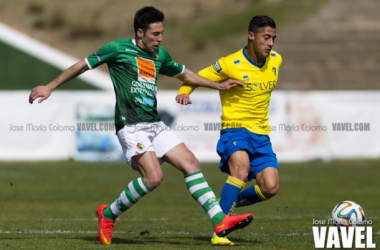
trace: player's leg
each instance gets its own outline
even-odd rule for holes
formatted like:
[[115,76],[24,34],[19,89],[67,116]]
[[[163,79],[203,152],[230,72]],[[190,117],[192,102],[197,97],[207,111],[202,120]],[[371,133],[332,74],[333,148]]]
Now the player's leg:
[[97,215],[99,219],[100,226],[98,232],[100,240],[103,244],[110,244],[112,240],[112,232],[115,219],[138,201],[142,197],[152,191],[162,180],[162,171],[151,143],[150,136],[155,133],[148,126],[144,127],[144,124],[138,124],[136,125],[127,125],[119,131],[118,130],[117,136],[123,150],[123,153],[129,165],[140,173],[141,177],[132,180],[111,205],[102,205],[98,208]]
[[[224,214],[230,214],[231,209],[240,191],[246,184],[245,180],[247,179],[249,168],[249,156],[245,150],[238,150],[231,155],[228,159],[228,167],[230,175],[228,177],[222,189],[221,194],[220,205],[222,209]],[[211,245],[233,245],[235,244],[225,237],[219,237],[214,233],[211,239]]]
[[256,175],[256,179],[257,185],[258,185],[263,196],[268,199],[271,198],[277,194],[279,190],[279,172],[277,168],[273,167],[267,167],[261,172]]
[[163,178],[163,173],[160,165],[157,159],[155,152],[151,151],[148,151],[142,154],[134,156],[132,162],[132,168],[140,173],[141,177],[135,179],[130,182],[120,195],[103,213],[107,219],[115,220],[116,218],[135,204],[137,203],[137,201],[157,187],[161,182]]
[[221,159],[219,167],[222,172],[229,174],[228,178],[222,188],[220,204],[224,213],[228,214],[234,203],[237,199],[240,191],[246,184],[250,168],[250,163],[249,152],[250,148],[249,143],[249,132],[245,129],[242,128],[238,129],[226,129],[221,132],[221,136],[217,145],[217,151]]
[[229,214],[232,207],[234,203],[238,198],[240,191],[245,187],[249,172],[250,164],[248,153],[244,150],[238,150],[231,155],[228,160],[228,166],[230,175],[228,177],[222,189],[221,193],[221,197],[220,204],[224,213]]
[[162,159],[174,166],[184,174],[186,184],[190,193],[195,200],[199,203],[208,214],[213,223],[214,226],[219,224],[224,218],[224,215],[211,188],[208,185],[201,171],[200,166],[198,161],[193,154],[193,153],[188,150],[185,144],[181,143],[173,148],[164,155]]
[[[229,175],[222,189],[220,204],[224,213],[228,215],[240,191],[245,185],[248,174],[250,164],[249,161],[248,151],[249,147],[247,143],[247,138],[246,132],[242,129],[227,129],[222,131],[217,147],[217,151],[221,158],[220,165],[221,170]],[[214,233],[211,240],[212,245],[233,245],[235,244],[228,239],[219,237]]]
[[162,170],[156,156],[155,152],[151,151],[148,151],[142,154],[132,157],[132,168],[140,173],[141,177],[132,180],[111,205],[103,205],[98,208],[97,214],[99,219],[100,227],[98,232],[100,240],[102,244],[111,244],[114,223],[115,219],[134,205],[144,196],[149,193],[161,183],[163,176]]
[[276,195],[279,189],[279,169],[276,156],[273,151],[270,139],[267,135],[261,135],[250,133],[251,144],[255,146],[251,149],[250,162],[250,172],[248,178],[248,180],[255,178],[257,185],[252,186],[247,188],[240,193],[237,200],[236,205],[237,207],[242,206],[253,204],[266,200]]
[[247,214],[239,216],[225,216],[212,190],[209,186],[202,173],[198,161],[189,149],[182,142],[167,152],[166,152],[162,159],[166,161],[181,171],[184,175],[186,184],[191,195],[205,211],[209,216],[214,226],[216,234],[220,236],[225,236],[234,230],[242,228],[248,225],[253,218],[253,214]]
[[239,193],[238,199],[235,206],[239,207],[254,204],[271,198],[277,194],[279,190],[279,172],[277,168],[273,167],[267,167],[256,175],[256,185],[247,188]]

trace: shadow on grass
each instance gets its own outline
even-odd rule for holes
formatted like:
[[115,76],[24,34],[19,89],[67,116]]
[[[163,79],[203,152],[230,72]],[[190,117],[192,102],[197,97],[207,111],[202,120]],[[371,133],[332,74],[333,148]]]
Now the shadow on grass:
[[[126,244],[130,245],[133,244],[138,245],[155,243],[158,244],[160,243],[165,244],[178,245],[182,245],[185,243],[183,242],[173,242],[172,239],[174,238],[167,239],[167,242],[164,238],[159,240],[155,238],[151,237],[147,237],[132,239],[113,237],[112,241],[112,245],[116,245],[121,244],[121,245]],[[97,237],[82,237],[78,239],[81,239],[87,241],[93,242],[95,244],[100,244],[99,238]]]
[[[234,239],[233,237],[229,238],[231,237],[228,238],[233,242],[238,245],[240,243],[256,244],[260,244],[263,242],[256,240],[249,240],[238,238]],[[192,237],[192,239],[200,241],[209,242],[210,242],[211,238],[211,237],[200,236],[198,237]]]
[[[118,244],[122,245],[126,244],[130,245],[133,244],[138,245],[151,244],[153,243],[158,244],[181,245],[199,245],[210,244],[210,237],[202,236],[197,237],[176,237],[162,238],[158,239],[154,237],[144,237],[132,239],[114,237],[112,240],[112,245],[118,245]],[[262,242],[257,240],[235,239],[231,240],[238,246],[241,244],[261,244]],[[80,239],[91,242],[95,244],[100,244],[98,237],[93,236],[89,237],[82,237],[78,239]]]

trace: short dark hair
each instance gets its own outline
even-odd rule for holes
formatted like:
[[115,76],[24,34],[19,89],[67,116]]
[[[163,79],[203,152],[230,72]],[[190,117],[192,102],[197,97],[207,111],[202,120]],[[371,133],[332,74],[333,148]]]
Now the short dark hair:
[[263,15],[257,15],[259,16],[254,16],[251,20],[248,29],[248,31],[255,33],[257,33],[258,32],[260,28],[264,28],[268,26],[274,28],[276,28],[276,25],[273,19],[267,16]]
[[137,29],[142,29],[145,33],[151,23],[163,22],[164,20],[164,13],[152,6],[147,6],[140,9],[135,13],[134,22],[134,26],[135,34],[137,34]]

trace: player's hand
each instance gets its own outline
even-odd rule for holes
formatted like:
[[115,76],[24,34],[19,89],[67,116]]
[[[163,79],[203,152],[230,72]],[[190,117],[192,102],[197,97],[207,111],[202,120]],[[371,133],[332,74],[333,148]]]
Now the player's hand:
[[192,101],[190,99],[190,95],[186,94],[180,94],[176,96],[176,102],[180,104],[185,105],[192,104]]
[[40,103],[45,100],[50,96],[51,92],[52,92],[50,88],[46,86],[38,86],[34,88],[33,88],[29,96],[29,103],[32,104],[33,104],[34,100],[36,100],[37,98],[41,98],[38,101],[38,103]]
[[241,82],[235,79],[229,79],[227,80],[222,83],[218,85],[218,89],[221,90],[227,90],[238,86],[243,87],[244,87],[244,84]]

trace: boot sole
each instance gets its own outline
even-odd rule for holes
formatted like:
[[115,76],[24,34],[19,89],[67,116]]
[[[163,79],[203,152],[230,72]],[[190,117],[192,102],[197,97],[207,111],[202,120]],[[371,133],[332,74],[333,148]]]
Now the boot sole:
[[218,234],[218,237],[225,237],[232,232],[238,229],[241,229],[247,226],[252,222],[253,218],[253,216],[247,216],[246,218],[238,223],[233,227],[222,231]]

